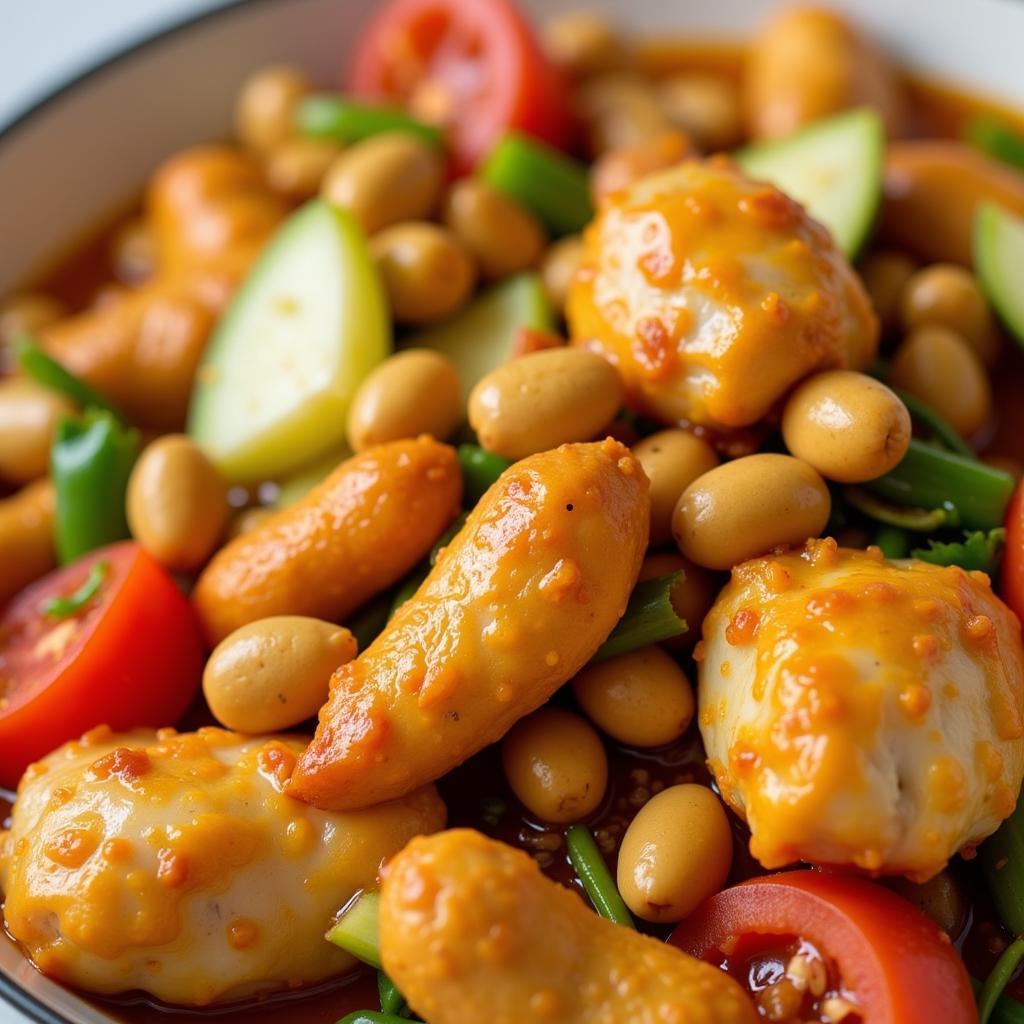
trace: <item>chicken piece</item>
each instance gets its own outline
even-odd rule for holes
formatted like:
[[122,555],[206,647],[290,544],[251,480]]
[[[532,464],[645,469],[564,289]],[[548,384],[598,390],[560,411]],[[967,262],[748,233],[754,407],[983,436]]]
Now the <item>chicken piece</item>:
[[756,1024],[759,1015],[738,984],[724,972],[669,945],[597,917],[575,893],[544,877],[535,861],[526,854],[464,828],[413,841],[386,867],[381,897],[380,941],[383,966],[411,1005],[429,1024],[552,1022],[578,1024]]
[[827,368],[864,368],[876,353],[879,325],[859,278],[823,228],[796,203],[770,185],[750,181],[725,157],[691,162],[646,177],[606,199],[585,235],[584,257],[568,293],[567,316],[573,343],[594,349],[618,366],[634,404],[663,422],[734,428],[760,420],[791,386],[811,372]]
[[289,793],[322,807],[359,807],[398,796],[445,773],[504,734],[520,718],[537,708],[590,659],[624,612],[647,545],[649,518],[648,480],[626,447],[608,438],[600,443],[570,444],[525,458],[506,471],[481,499],[415,595],[403,604],[383,632],[358,658],[337,669],[313,739],[291,779]]
[[333,912],[361,888],[375,884],[380,864],[415,835],[443,827],[446,812],[433,787],[425,787],[398,801],[356,813],[334,814],[317,811],[286,796],[282,787],[304,743],[295,738],[248,738],[210,727],[191,734],[143,731],[117,735],[103,728],[64,746],[28,770],[20,786],[11,831],[0,838],[0,879],[6,927],[44,974],[92,992],[109,993],[140,989],[170,1003],[199,1006],[320,981],[352,967],[352,957],[323,940]]
[[236,629],[261,618],[279,615],[306,615],[338,622],[414,568],[459,513],[463,481],[454,449],[425,436],[378,445],[343,461],[304,497],[219,549],[200,576],[193,593],[194,605],[211,646]]
[[1013,811],[1024,771],[1024,655],[1019,622],[993,593],[986,575],[917,561],[886,562],[878,550],[847,550],[830,539],[810,542],[802,552],[755,559],[738,566],[705,621],[699,664],[699,722],[710,764],[724,798],[751,825],[751,852],[768,869],[798,861],[855,866],[872,873],[903,874],[922,882],[939,872],[955,852],[976,847]]
[[50,355],[106,395],[137,424],[166,430],[179,429],[183,423],[196,369],[215,322],[288,208],[265,184],[258,162],[226,144],[191,149],[172,158],[158,170],[149,189],[148,208],[157,250],[156,273],[150,280],[111,301],[55,323],[41,332],[42,343]]

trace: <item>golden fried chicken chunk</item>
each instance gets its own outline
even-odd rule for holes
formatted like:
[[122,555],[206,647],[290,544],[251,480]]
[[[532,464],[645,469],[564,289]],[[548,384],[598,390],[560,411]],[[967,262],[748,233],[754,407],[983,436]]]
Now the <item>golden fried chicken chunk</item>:
[[922,881],[939,872],[953,854],[982,842],[1014,808],[1024,772],[1024,654],[1019,621],[993,593],[986,574],[912,560],[887,563],[879,552],[842,549],[828,539],[810,542],[804,551],[755,559],[738,566],[705,621],[699,673],[700,726],[711,766],[724,798],[751,825],[751,851],[765,867],[776,868],[798,860],[855,866],[873,873],[901,873]]
[[286,797],[282,787],[304,745],[296,738],[250,738],[208,727],[193,733],[139,731],[120,735],[101,729],[61,748],[30,769],[20,785],[11,831],[0,839],[0,878],[5,926],[44,973],[81,988],[105,994],[140,989],[170,1003],[200,1006],[319,981],[351,968],[354,959],[323,939],[333,912],[361,888],[374,885],[382,862],[417,834],[442,828],[446,811],[432,786],[421,788],[401,800],[358,812],[325,813]]
[[663,422],[734,428],[759,421],[794,383],[813,371],[828,368],[864,368],[875,355],[879,326],[861,282],[827,232],[796,203],[772,186],[749,180],[725,157],[707,161],[689,161],[647,177],[605,199],[585,235],[584,258],[568,294],[567,317],[573,342],[601,353],[620,369],[634,404]]
[[568,1024],[756,1024],[759,1014],[735,980],[709,963],[697,960],[668,944],[599,918],[571,891],[544,877],[535,861],[525,853],[466,829],[456,829],[412,841],[387,867],[381,892],[380,937],[383,966],[413,1007],[430,1024],[550,1022]]

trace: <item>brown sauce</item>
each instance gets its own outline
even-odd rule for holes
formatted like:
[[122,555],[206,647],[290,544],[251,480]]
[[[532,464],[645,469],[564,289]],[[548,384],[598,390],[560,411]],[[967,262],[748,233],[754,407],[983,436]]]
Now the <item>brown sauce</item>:
[[[550,876],[567,885],[578,886],[567,857],[564,830],[531,820],[506,787],[496,749],[486,750],[438,782],[449,811],[450,826],[471,826],[528,851]],[[204,1010],[184,1010],[161,1005],[142,995],[93,1000],[103,1011],[126,1024],[166,1024],[170,1016],[192,1019],[210,1017],[228,1024],[331,1024],[351,1011],[377,1008],[376,981],[372,971],[361,969],[351,975],[308,990]],[[604,805],[589,823],[609,864],[613,867],[623,830],[646,800],[666,786],[687,781],[710,781],[695,725],[680,741],[658,751],[638,751],[610,745],[609,789]],[[31,284],[65,301],[73,309],[85,308],[113,277],[112,242],[116,229],[140,209],[134,202],[79,243],[44,273],[35,275]],[[980,113],[994,114],[1024,129],[1024,116],[988,101],[916,79],[909,82],[920,134],[958,136],[969,118]],[[955,871],[972,903],[965,928],[956,940],[974,977],[984,977],[1010,938],[995,917],[976,863],[957,863]],[[989,451],[1024,458],[1024,356],[1009,344],[1001,366],[994,376],[998,422]],[[736,45],[690,42],[683,44],[653,44],[642,48],[641,67],[650,74],[661,75],[680,70],[699,70],[739,78],[744,50]],[[796,947],[782,939],[770,945],[747,949],[724,964],[754,992],[778,980]],[[748,853],[746,827],[733,819],[735,856],[730,884],[763,872]],[[0,827],[8,816],[11,795],[0,790]],[[1024,978],[1007,990],[1024,1000]],[[664,938],[669,928],[645,928]],[[691,679],[696,677],[693,664],[685,664]],[[0,942],[11,940],[0,931]]]

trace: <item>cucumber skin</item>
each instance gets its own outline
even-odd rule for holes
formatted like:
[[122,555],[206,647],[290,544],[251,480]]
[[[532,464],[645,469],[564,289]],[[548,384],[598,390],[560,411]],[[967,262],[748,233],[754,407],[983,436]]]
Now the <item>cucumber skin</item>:
[[[215,428],[209,421],[227,383],[219,378],[219,354],[234,345],[247,343],[234,323],[246,309],[249,291],[263,288],[282,252],[287,252],[294,243],[293,236],[313,216],[331,215],[338,234],[340,248],[347,250],[346,269],[356,268],[358,279],[352,291],[359,297],[359,318],[362,322],[358,352],[359,369],[345,388],[349,401],[363,378],[393,351],[391,322],[386,295],[370,253],[366,237],[352,218],[343,210],[315,198],[301,206],[286,219],[264,249],[237,291],[210,339],[193,390],[188,415],[186,431],[208,455],[228,482],[248,484],[262,479],[290,476],[347,443],[344,411],[337,416],[337,428],[329,432],[317,431],[317,440],[290,455],[286,462],[279,457],[257,471],[239,469],[239,463],[248,468],[260,458],[245,453],[255,444],[266,443],[253,438],[230,455],[219,452]],[[202,370],[213,370],[214,382],[209,384],[202,383]]]
[[[820,136],[826,140],[849,122],[861,130],[868,145],[865,155],[870,162],[869,175],[874,184],[856,215],[857,225],[849,230],[834,230],[824,223],[837,245],[852,262],[862,253],[870,238],[880,209],[883,195],[882,185],[884,176],[885,136],[883,124],[877,112],[867,106],[846,111],[807,126],[787,138],[749,145],[735,152],[734,157],[741,168],[754,178],[770,178],[770,172],[764,171],[764,161],[776,154],[784,155],[795,148],[806,146]],[[800,200],[810,215],[822,223],[817,211],[809,208]]]
[[[998,235],[1017,226],[1024,242],[1024,219],[1019,218],[995,204],[987,202],[980,205],[975,215],[973,230],[973,260],[977,276],[987,298],[1002,322],[1019,346],[1024,347],[1024,299],[1018,290],[1016,303],[1000,264],[1000,254],[998,250]],[[1021,247],[1021,262],[1017,267],[1024,266],[1024,244]],[[1024,278],[1020,290],[1024,292]]]

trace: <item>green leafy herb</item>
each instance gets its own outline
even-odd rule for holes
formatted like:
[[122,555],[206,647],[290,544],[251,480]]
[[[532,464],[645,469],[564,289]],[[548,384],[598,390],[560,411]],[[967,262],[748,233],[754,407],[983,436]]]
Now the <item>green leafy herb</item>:
[[965,531],[963,541],[947,542],[930,539],[927,548],[916,548],[911,553],[913,557],[933,564],[946,566],[955,565],[969,571],[977,570],[993,574],[997,568],[1005,538],[1005,531],[1002,527],[986,531]]
[[97,594],[109,570],[109,564],[104,560],[99,560],[93,564],[86,579],[79,588],[70,595],[53,597],[42,604],[42,613],[48,617],[62,619],[78,614]]

